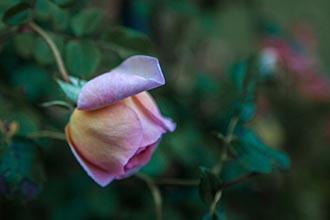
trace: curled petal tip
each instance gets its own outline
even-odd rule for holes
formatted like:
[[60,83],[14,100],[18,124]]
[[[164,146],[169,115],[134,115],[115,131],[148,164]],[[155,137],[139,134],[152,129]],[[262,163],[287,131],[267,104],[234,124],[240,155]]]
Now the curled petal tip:
[[127,59],[116,68],[108,72],[98,76],[88,82],[83,86],[78,98],[77,108],[81,110],[92,110],[104,107],[125,98],[160,86],[166,83],[157,58],[143,55],[136,55]]
[[173,132],[176,128],[176,123],[171,120],[172,119],[165,118],[164,121],[165,125],[168,130],[168,131]]

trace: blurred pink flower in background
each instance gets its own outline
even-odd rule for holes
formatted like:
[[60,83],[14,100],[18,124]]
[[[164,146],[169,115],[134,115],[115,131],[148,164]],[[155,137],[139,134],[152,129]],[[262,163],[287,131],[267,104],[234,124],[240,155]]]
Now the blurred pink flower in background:
[[299,93],[304,97],[318,101],[330,101],[330,80],[322,72],[320,66],[320,60],[316,52],[316,41],[313,33],[307,25],[303,24],[298,24],[293,29],[290,36],[292,38],[285,37],[278,34],[266,34],[261,41],[260,46],[262,60],[266,60],[263,63],[274,69],[276,65],[281,67],[289,74],[287,79],[293,80]]
[[163,85],[165,81],[157,59],[152,57],[144,56],[133,56],[124,61],[120,66],[89,81],[84,85],[79,95],[78,100],[77,108],[72,114],[69,122],[65,129],[67,139],[73,153],[80,164],[88,174],[92,178],[101,186],[105,186],[115,179],[121,179],[133,174],[149,161],[163,133],[167,131],[174,131],[176,125],[169,119],[162,116],[156,104],[150,95],[147,90]]

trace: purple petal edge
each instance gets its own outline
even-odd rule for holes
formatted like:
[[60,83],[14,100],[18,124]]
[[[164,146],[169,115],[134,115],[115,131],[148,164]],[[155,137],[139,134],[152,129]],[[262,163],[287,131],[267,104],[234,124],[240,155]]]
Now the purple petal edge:
[[157,58],[143,55],[136,55],[127,59],[114,69],[109,72],[105,73],[94,78],[87,82],[82,88],[78,97],[77,109],[81,110],[92,110],[104,107],[120,100],[139,93],[145,91],[158,87],[166,83]]
[[76,159],[83,168],[92,179],[98,184],[103,187],[107,186],[109,184],[116,178],[104,172],[100,171],[99,172],[95,171],[93,173],[93,170],[89,168],[89,167],[83,160],[76,151],[73,146],[69,143],[70,147],[71,150]]

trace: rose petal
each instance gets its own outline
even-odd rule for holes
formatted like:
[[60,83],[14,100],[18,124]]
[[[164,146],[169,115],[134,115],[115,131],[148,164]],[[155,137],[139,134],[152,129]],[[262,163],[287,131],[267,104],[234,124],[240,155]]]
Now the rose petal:
[[143,132],[143,136],[141,144],[141,147],[145,147],[150,145],[154,143],[159,140],[162,134],[166,132],[166,129],[162,126],[161,126],[154,120],[153,119],[145,109],[145,108],[138,103],[135,102],[134,96],[130,96],[132,97],[127,98],[121,101],[124,103],[132,109],[133,109],[136,114],[137,114],[141,124]]
[[134,155],[127,163],[125,166],[126,175],[129,175],[137,171],[137,168],[139,168],[146,164],[150,159],[154,151],[158,144],[158,140],[157,142],[150,145],[142,149],[139,149]]
[[165,81],[157,58],[146,56],[136,55],[138,56],[133,56],[127,59],[116,68],[109,72],[96,77],[85,84],[82,88],[78,98],[77,108],[81,110],[91,110],[101,108],[133,95],[165,84]]
[[144,110],[153,121],[166,130],[168,130],[172,132],[176,129],[176,124],[169,118],[163,117],[151,95],[147,92],[143,92],[133,96],[132,97],[132,98],[136,104],[140,106],[140,109],[144,109]]
[[140,121],[136,113],[129,107],[121,102],[119,102],[104,108],[92,111],[85,111],[75,110],[70,119],[70,122],[65,130],[68,141],[74,154],[81,165],[86,171],[96,182],[102,186],[108,185],[113,179],[125,175],[124,166],[128,161],[136,152],[140,148],[143,135]]
[[73,143],[69,141],[70,148],[73,154],[79,163],[91,178],[97,183],[101,186],[104,187],[112,182],[112,180],[116,178],[117,174],[115,175],[111,173],[122,173],[122,166],[118,164],[116,164],[120,166],[113,166],[113,172],[109,172],[108,170],[104,170],[100,168],[89,162],[85,159],[76,151],[75,147],[70,143]]

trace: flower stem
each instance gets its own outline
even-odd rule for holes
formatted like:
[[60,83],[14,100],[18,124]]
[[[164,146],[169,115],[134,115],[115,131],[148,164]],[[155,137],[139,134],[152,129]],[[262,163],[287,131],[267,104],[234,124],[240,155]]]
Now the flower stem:
[[50,37],[42,28],[35,23],[34,22],[30,22],[28,25],[37,33],[44,39],[50,48],[53,54],[58,67],[60,73],[62,77],[65,82],[70,82],[69,77],[69,76],[65,67],[63,60],[57,47],[53,40]]
[[258,175],[258,173],[252,172],[250,173],[249,173],[245,175],[241,176],[237,178],[224,183],[223,186],[223,188],[226,188],[239,183],[242,182],[242,181],[254,176]]
[[74,110],[74,107],[68,103],[63,101],[50,101],[48,102],[42,103],[41,106],[44,107],[59,106],[64,107],[72,111]]
[[219,202],[221,198],[223,190],[224,189],[228,187],[232,186],[241,182],[253,176],[257,175],[257,173],[253,172],[250,173],[246,175],[241,176],[237,178],[224,183],[221,189],[217,191],[210,206],[210,214],[213,215],[214,215],[216,211],[217,205]]
[[224,146],[220,155],[219,161],[216,163],[212,170],[214,174],[219,175],[221,172],[223,163],[228,159],[228,153],[230,146],[231,148],[231,143],[234,138],[234,131],[239,119],[238,117],[233,117],[230,122],[228,126],[227,131],[225,136],[221,134],[217,135],[223,140],[224,144]]
[[[153,181],[155,185],[171,187],[195,187],[199,185],[200,183],[200,179],[180,179],[176,178],[166,179],[167,178],[162,179],[154,178]],[[223,189],[239,183],[251,177],[258,175],[258,173],[252,172],[245,175],[241,176],[224,183],[223,184],[221,189]]]
[[134,175],[139,178],[145,182],[148,186],[150,190],[153,197],[154,203],[155,204],[156,220],[161,220],[162,218],[162,197],[160,192],[153,179],[146,175],[141,173],[138,173]]
[[[231,143],[234,137],[234,131],[240,118],[237,117],[233,117],[230,122],[228,126],[227,131],[225,135],[219,135],[219,139],[220,138],[223,140],[224,144],[219,160],[213,168],[212,171],[214,174],[218,176],[221,172],[223,167],[223,163],[228,159],[228,153],[231,146]],[[216,213],[217,204],[220,202],[222,195],[223,189],[227,187],[235,184],[240,182],[240,181],[245,179],[245,177],[243,178],[239,178],[224,184],[223,184],[222,188],[218,190],[215,194],[212,202],[209,208],[210,211],[209,211],[212,216]]]
[[66,140],[66,138],[64,134],[60,132],[50,131],[45,130],[41,131],[38,131],[29,133],[27,136],[30,138],[50,138],[60,140]]
[[222,190],[218,190],[220,191],[217,191],[212,202],[210,206],[210,214],[213,215],[214,215],[214,214],[216,211],[217,205],[220,200],[222,196]]

